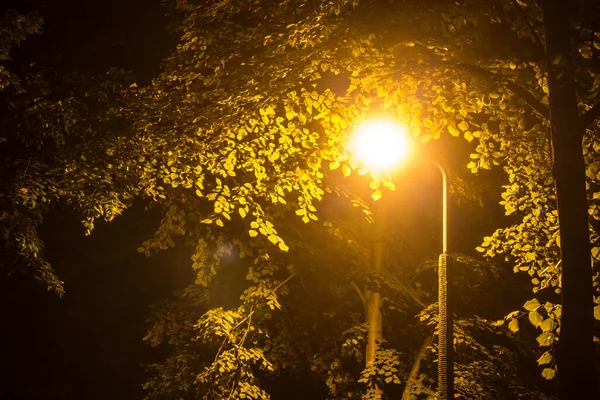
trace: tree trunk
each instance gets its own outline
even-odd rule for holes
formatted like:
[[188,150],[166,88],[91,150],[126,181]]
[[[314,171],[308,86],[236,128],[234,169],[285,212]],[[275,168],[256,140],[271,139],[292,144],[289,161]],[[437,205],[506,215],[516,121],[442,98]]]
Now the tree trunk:
[[563,0],[542,0],[544,18],[548,67],[551,130],[554,162],[553,170],[558,204],[562,266],[562,315],[560,336],[556,355],[559,381],[561,385],[561,399],[595,399],[595,391],[593,361],[594,350],[593,339],[593,295],[591,261],[588,221],[588,208],[585,181],[585,165],[582,149],[582,141],[584,129],[579,120],[573,67],[571,56],[570,34],[567,3]]

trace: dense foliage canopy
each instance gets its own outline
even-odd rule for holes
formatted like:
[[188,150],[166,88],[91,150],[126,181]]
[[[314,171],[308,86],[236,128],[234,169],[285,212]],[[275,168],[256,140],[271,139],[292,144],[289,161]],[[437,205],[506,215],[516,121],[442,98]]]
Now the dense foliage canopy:
[[[310,239],[323,223],[334,231],[340,227],[326,217],[329,197],[352,203],[367,220],[372,218],[367,203],[340,186],[339,175],[368,174],[347,152],[348,134],[357,123],[373,115],[384,114],[404,123],[422,144],[448,136],[461,137],[474,146],[470,161],[463,161],[472,172],[500,167],[509,179],[501,198],[508,217],[506,225],[484,239],[478,250],[491,258],[500,255],[531,276],[534,297],[506,318],[510,331],[518,332],[519,318],[525,316],[539,332],[541,375],[550,380],[556,372],[553,350],[561,329],[561,283],[560,242],[550,134],[548,72],[542,10],[535,1],[392,1],[218,0],[205,2],[178,2],[173,8],[173,27],[181,41],[151,85],[140,87],[115,70],[98,83],[74,75],[57,86],[48,72],[27,70],[26,79],[1,67],[2,101],[9,105],[3,119],[2,151],[11,156],[3,168],[2,215],[3,243],[15,257],[13,265],[28,266],[51,287],[61,292],[61,283],[44,260],[36,229],[50,205],[63,201],[80,210],[88,232],[98,217],[110,220],[123,211],[136,195],[145,197],[165,213],[157,234],[138,249],[146,254],[184,242],[195,247],[192,259],[197,281],[179,295],[186,302],[168,306],[147,337],[153,343],[166,339],[176,346],[176,354],[165,363],[149,386],[155,396],[189,393],[199,385],[205,391],[197,396],[268,397],[255,367],[268,374],[303,364],[284,365],[296,347],[268,340],[289,341],[294,326],[316,323],[318,311],[293,325],[286,321],[320,305],[284,284],[291,275],[312,276],[310,267],[324,251],[302,252],[303,247],[319,248]],[[598,151],[597,97],[600,86],[597,63],[600,50],[597,7],[575,0],[571,5],[575,73],[582,127],[587,128],[584,141],[593,263],[596,319],[600,319],[598,284]],[[338,352],[319,356],[323,363],[313,369],[327,380],[331,396],[370,393],[357,389],[354,376],[337,359],[351,355],[360,361],[361,320],[344,304],[340,305],[343,320],[327,339]],[[230,252],[241,256],[249,283],[238,307],[210,309],[200,317],[197,306],[208,301],[222,273],[222,257]],[[498,367],[512,362],[496,358],[486,346],[493,346],[493,340],[477,345],[474,333],[465,334],[474,358],[462,364],[462,396],[494,386],[478,388],[482,371],[473,360],[479,355]],[[409,374],[410,354],[404,360],[393,346],[383,347],[376,374],[363,370],[363,390],[378,379],[395,383],[400,373]],[[39,28],[39,19],[7,13],[10,34],[0,38],[0,62],[7,60],[10,48]],[[395,188],[388,175],[370,174],[372,198],[379,201],[385,189]],[[333,296],[332,303],[344,300],[352,283],[347,280],[328,293],[320,282],[318,298]],[[457,329],[494,330],[483,320],[465,318]],[[428,314],[424,299],[403,312]],[[213,345],[218,350],[213,362],[197,358]],[[359,242],[342,235],[341,248],[360,248]],[[280,320],[274,316],[281,307],[298,310]],[[416,386],[427,396],[431,382]],[[416,341],[410,350],[418,353],[421,343]],[[308,349],[298,357],[320,354]],[[344,259],[340,248],[336,265]]]

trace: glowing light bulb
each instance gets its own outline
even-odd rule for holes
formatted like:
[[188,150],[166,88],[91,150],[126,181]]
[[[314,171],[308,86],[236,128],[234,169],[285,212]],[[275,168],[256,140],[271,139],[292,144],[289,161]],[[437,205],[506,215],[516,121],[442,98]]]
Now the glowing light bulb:
[[351,144],[351,150],[355,158],[366,167],[373,171],[387,171],[395,167],[407,158],[410,152],[411,145],[407,130],[402,126],[391,121],[383,120],[374,120],[370,121],[366,121],[360,125],[355,132]]

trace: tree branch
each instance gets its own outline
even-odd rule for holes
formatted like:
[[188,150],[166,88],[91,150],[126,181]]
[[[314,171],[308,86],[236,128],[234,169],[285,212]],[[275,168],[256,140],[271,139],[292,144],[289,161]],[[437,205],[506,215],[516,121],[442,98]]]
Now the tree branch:
[[549,108],[543,104],[526,89],[514,82],[506,79],[499,74],[490,71],[475,65],[463,64],[457,61],[448,61],[440,59],[437,55],[431,58],[434,65],[443,66],[452,69],[462,70],[478,77],[489,80],[498,84],[503,85],[510,91],[519,97],[541,117],[544,119],[549,120],[550,116]]
[[527,90],[514,82],[504,79],[498,74],[477,66],[457,63],[449,63],[454,67],[471,73],[476,76],[491,80],[499,84],[503,85],[526,103],[540,116],[549,121],[550,115],[549,108],[543,104],[537,99]]
[[366,304],[366,300],[362,292],[355,282],[351,281],[353,282],[350,282],[351,286],[354,288],[360,299],[363,304]]
[[275,292],[280,288],[283,286],[295,276],[298,274],[298,271],[296,271],[287,278],[282,282],[276,286],[273,290],[273,292]]
[[408,400],[411,394],[411,390],[415,384],[419,374],[420,364],[423,359],[424,359],[427,347],[431,344],[432,335],[426,336],[420,349],[417,354],[414,362],[408,377],[406,381],[405,388],[401,400]]

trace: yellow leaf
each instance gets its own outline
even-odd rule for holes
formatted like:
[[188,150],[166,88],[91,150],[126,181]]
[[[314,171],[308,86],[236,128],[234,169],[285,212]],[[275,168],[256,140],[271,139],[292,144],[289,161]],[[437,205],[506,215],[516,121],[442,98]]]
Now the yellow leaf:
[[373,192],[372,196],[373,200],[377,201],[377,200],[381,199],[382,195],[381,189],[380,191],[379,189],[374,192]]
[[556,370],[553,368],[545,368],[542,372],[542,377],[547,380],[550,380],[554,378],[556,374]]
[[241,217],[243,218],[247,215],[246,210],[242,208],[238,208],[238,211]]
[[395,191],[396,189],[396,188],[393,182],[389,181],[385,181],[387,182],[384,182],[384,187],[391,191]]
[[447,128],[449,133],[453,136],[458,137],[460,135],[460,131],[459,131],[455,128],[449,125],[448,126]]
[[254,230],[250,229],[248,232],[250,237],[256,237],[258,234],[258,232]]
[[346,164],[345,163],[342,167],[342,171],[344,176],[347,177],[351,174],[351,168]]
[[277,236],[273,234],[272,234],[268,236],[268,240],[272,243],[275,244],[279,241]]
[[459,128],[463,131],[464,131],[468,130],[469,126],[469,125],[466,121],[462,120],[458,125]]
[[219,219],[218,218],[215,222],[216,225],[220,227],[223,227],[224,225],[224,223]]
[[205,219],[201,221],[201,223],[206,224],[210,224],[214,221],[211,219]]
[[278,245],[280,249],[281,250],[285,252],[286,252],[290,249],[289,248],[283,241],[280,241]]
[[335,162],[331,162],[329,166],[330,168],[330,170],[334,170],[338,168],[339,168],[340,164],[339,162],[333,161]]
[[548,364],[552,361],[553,357],[550,351],[546,351],[537,361],[538,365],[544,365]]

